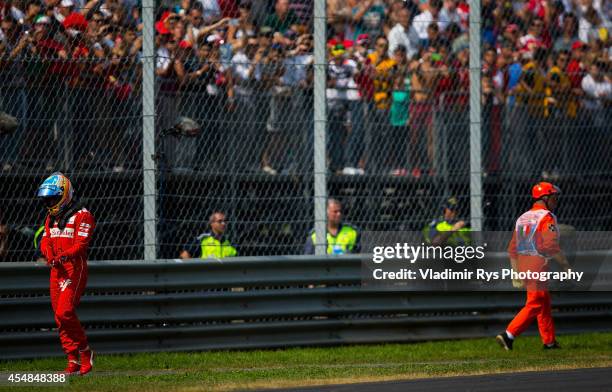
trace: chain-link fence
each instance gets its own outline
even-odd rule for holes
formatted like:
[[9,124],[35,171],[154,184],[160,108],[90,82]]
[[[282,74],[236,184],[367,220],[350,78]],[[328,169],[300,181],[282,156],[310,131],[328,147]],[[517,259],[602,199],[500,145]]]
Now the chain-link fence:
[[72,179],[81,202],[95,212],[98,222],[96,240],[91,249],[92,257],[99,259],[142,258],[142,157],[141,153],[142,135],[140,80],[138,63],[140,40],[130,26],[112,23],[106,16],[107,8],[100,4],[88,10],[71,0],[42,5],[37,2],[9,2],[3,2],[0,42],[0,110],[18,117],[20,125],[15,132],[0,136],[0,159],[2,167],[2,221],[9,229],[8,254],[3,255],[10,260],[32,260],[40,256],[35,247],[41,238],[35,235],[44,221],[44,209],[35,199],[37,187],[46,176],[60,169]]
[[[145,228],[143,144],[154,145],[156,257],[198,256],[206,232],[221,235],[242,255],[301,254],[314,224],[314,45],[326,46],[326,137],[327,193],[343,202],[344,220],[363,230],[420,230],[441,212],[440,206],[452,195],[459,199],[460,217],[469,222],[472,197],[482,196],[483,229],[506,231],[529,202],[529,186],[543,178],[559,183],[566,195],[559,211],[560,220],[583,230],[610,229],[612,217],[606,213],[611,204],[610,133],[611,108],[609,10],[605,5],[552,7],[545,13],[530,4],[483,2],[481,152],[470,150],[470,96],[467,3],[459,1],[327,1],[327,42],[313,41],[313,0],[246,1],[223,0],[164,2],[155,6],[153,25],[144,26],[143,9],[139,2],[110,0],[88,2],[66,0],[48,3],[10,1],[2,3],[0,46],[0,109],[20,119],[18,131],[0,136],[2,231],[9,234],[0,247],[0,257],[7,260],[35,259],[35,234],[45,214],[34,198],[37,185],[50,173],[60,169],[70,177],[82,202],[92,210],[99,224],[91,253],[92,259],[143,259]],[[143,48],[145,39],[155,39],[155,88],[146,90]],[[470,155],[481,153],[483,195],[470,194]],[[143,97],[155,101],[155,140],[143,139]],[[197,130],[175,126],[188,118],[200,124]]]

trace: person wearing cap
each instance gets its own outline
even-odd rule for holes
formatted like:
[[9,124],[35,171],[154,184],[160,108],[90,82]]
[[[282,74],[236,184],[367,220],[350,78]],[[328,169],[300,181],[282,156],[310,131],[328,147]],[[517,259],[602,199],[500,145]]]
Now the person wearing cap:
[[[65,123],[77,137],[73,137],[70,150],[72,161],[75,167],[84,167],[92,165],[92,152],[102,149],[102,139],[97,135],[104,134],[108,137],[103,140],[114,140],[109,131],[119,132],[125,127],[123,123],[118,127],[112,127],[107,120],[85,120],[89,119],[100,119],[114,116],[122,118],[116,110],[102,103],[103,98],[98,94],[91,94],[102,84],[101,77],[94,72],[95,65],[92,61],[92,45],[88,40],[83,38],[83,33],[87,30],[88,22],[83,14],[76,12],[72,12],[64,18],[62,24],[66,37],[65,44],[71,60],[65,63],[66,83],[66,88],[63,93],[68,113],[78,113],[78,115],[67,117]],[[105,113],[113,113],[108,116],[104,114],[103,110],[109,110]],[[96,164],[103,160],[95,159]],[[104,158],[111,154],[103,154]],[[113,73],[107,71],[107,76]]]
[[61,1],[58,6],[54,8],[54,15],[56,19],[59,23],[63,23],[66,17],[71,14],[75,5],[73,0],[61,0]]
[[368,34],[360,34],[355,41],[353,52],[353,57],[358,63],[363,65],[366,61],[370,43],[370,38]]
[[397,63],[393,73],[393,89],[391,95],[390,117],[391,131],[389,137],[382,143],[384,150],[389,152],[389,157],[387,162],[393,168],[392,175],[399,176],[403,176],[407,175],[406,164],[406,157],[408,126],[408,112],[411,89],[410,82],[410,69],[408,60],[406,56],[406,48],[402,45],[397,45],[393,56]]
[[272,51],[271,45],[264,46],[258,45],[260,41],[253,38],[249,39],[246,35],[241,38],[242,42],[232,57],[230,71],[231,75],[233,95],[229,99],[240,119],[240,126],[232,127],[235,143],[234,148],[244,157],[239,160],[240,169],[247,171],[256,171],[260,169],[260,163],[266,120],[268,100],[267,91],[257,87],[261,86],[261,77],[264,66],[269,69],[268,65],[268,59]]
[[35,21],[34,30],[28,34],[24,34],[17,46],[13,51],[13,55],[21,55],[29,58],[28,65],[28,72],[23,73],[30,88],[26,89],[28,102],[27,109],[28,127],[29,131],[24,136],[24,159],[35,162],[45,168],[52,169],[55,165],[55,160],[59,155],[59,145],[51,141],[40,144],[40,140],[48,140],[55,124],[58,124],[63,111],[63,99],[62,94],[66,69],[64,61],[68,59],[68,53],[65,46],[54,38],[52,20],[48,15],[39,15]]
[[516,134],[511,139],[513,172],[527,171],[533,174],[540,174],[543,162],[538,158],[544,156],[543,150],[545,146],[534,142],[538,137],[543,137],[541,128],[545,119],[546,111],[550,101],[546,95],[547,81],[546,73],[548,67],[546,66],[547,52],[544,48],[536,47],[523,52],[523,65],[519,84],[513,91],[516,98],[516,105],[511,114],[511,120]]
[[[556,217],[553,212],[557,208],[561,192],[558,187],[548,182],[541,182],[533,186],[531,193],[534,201],[532,208],[520,216],[516,222],[511,240],[508,249],[512,270],[519,272],[544,272],[549,270],[548,260],[553,259],[566,271],[570,268],[569,264],[559,245],[559,232]],[[555,331],[551,308],[551,298],[547,287],[547,283],[536,280],[513,280],[513,287],[518,288],[526,287],[527,293],[526,304],[510,323],[505,331],[496,336],[496,340],[504,350],[512,350],[514,339],[524,332],[536,318],[544,349],[555,349],[560,347],[555,338]]]
[[[256,78],[260,86],[259,92],[265,94],[268,107],[266,114],[265,127],[266,133],[264,147],[262,151],[260,166],[265,173],[275,175],[281,169],[285,169],[289,166],[286,161],[288,156],[287,151],[289,128],[286,123],[288,114],[292,109],[292,88],[283,84],[282,77],[285,71],[284,56],[284,46],[280,43],[273,43],[266,58],[261,61],[257,67]],[[296,132],[297,128],[291,127],[291,133]]]
[[575,40],[572,44],[571,49],[571,58],[567,66],[566,71],[571,82],[573,94],[576,96],[582,96],[581,82],[585,74],[585,70],[583,62],[585,51],[588,50],[588,45],[579,40]]
[[[354,121],[355,111],[359,109],[359,104],[361,97],[355,81],[355,77],[358,71],[357,64],[353,59],[348,57],[345,46],[339,43],[332,47],[330,51],[331,57],[329,61],[327,70],[328,76],[326,95],[328,106],[328,111],[329,141],[327,144],[329,156],[329,166],[331,171],[342,171],[346,160],[345,147],[342,142],[346,135],[345,120],[348,114]],[[360,129],[357,129],[362,124],[352,121],[352,126],[356,127],[356,135],[360,133]],[[351,147],[356,142],[351,142]]]
[[259,42],[259,46],[269,47],[272,43],[272,39],[274,35],[274,32],[271,27],[267,26],[262,26],[259,30],[257,35],[258,37]]
[[[200,35],[198,39],[197,48],[185,62],[186,77],[182,86],[181,103],[182,114],[197,121],[203,127],[203,131],[197,139],[192,141],[199,153],[196,157],[197,165],[201,169],[213,172],[219,171],[226,164],[224,146],[227,141],[227,123],[225,119],[227,115],[227,99],[225,90],[228,85],[229,73],[224,62],[220,60],[220,45],[222,41],[217,35],[204,36]],[[202,110],[202,106],[197,102],[201,102],[206,106],[207,110]]]
[[[156,40],[158,44],[155,71],[159,84],[159,92],[156,96],[156,127],[161,130],[172,127],[179,115],[178,100],[178,90],[185,73],[182,62],[177,56],[179,41],[176,37],[176,29],[183,30],[176,21],[176,15],[168,11],[164,11],[159,21],[155,23],[155,28],[158,34]],[[181,149],[181,140],[173,134],[164,139],[163,148],[168,163],[171,167],[184,169],[183,159],[184,155]]]
[[[263,152],[261,166],[264,172],[272,174],[279,169],[290,170],[301,170],[308,160],[306,157],[311,154],[312,143],[308,142],[312,123],[311,113],[302,109],[307,105],[307,95],[312,84],[312,72],[313,56],[312,35],[304,34],[292,41],[285,53],[285,57],[281,65],[279,58],[275,67],[283,72],[279,79],[272,78],[276,83],[271,89],[270,112],[266,127],[268,139],[267,145]],[[286,119],[287,113],[291,113],[291,127],[287,126]],[[292,162],[289,161],[288,149],[294,152]],[[292,136],[288,137],[288,131]]]
[[472,231],[467,226],[466,221],[458,219],[459,205],[457,198],[453,196],[445,200],[441,207],[442,211],[442,215],[430,222],[422,231],[425,243],[430,245],[439,246],[462,246],[469,245],[471,241],[470,232]]
[[[19,45],[26,45],[28,41],[26,36],[20,40],[20,33],[21,29],[16,20],[11,15],[6,15],[0,22],[0,60],[0,85],[4,87],[0,91],[0,108],[5,112],[17,118],[26,119],[27,105],[26,95],[24,90],[25,82],[22,72],[23,60],[20,55],[23,47],[15,51]],[[10,137],[0,137],[0,159],[0,170],[9,171],[18,163],[23,136],[26,130],[26,121],[20,121],[18,128]]]
[[252,14],[251,12],[252,4],[250,0],[242,0],[238,7],[238,17],[231,20],[229,24],[227,35],[227,39],[235,51],[239,45],[243,42],[241,37],[246,36],[252,39],[256,34],[256,27],[254,23]]
[[[387,141],[390,132],[389,111],[391,105],[392,81],[392,75],[396,62],[388,53],[388,40],[383,34],[375,39],[374,49],[360,65],[360,71],[355,78],[359,86],[363,98],[366,114],[365,131],[366,137],[372,140],[364,150],[363,157],[356,153],[350,161],[347,174],[363,174],[364,165],[371,172],[381,172],[389,168],[384,165],[388,153],[380,146]],[[356,147],[353,151],[360,152]]]
[[74,36],[76,32],[82,33],[86,30],[88,23],[85,17],[80,13],[75,12],[71,12],[65,17],[62,23],[64,28],[68,34]]

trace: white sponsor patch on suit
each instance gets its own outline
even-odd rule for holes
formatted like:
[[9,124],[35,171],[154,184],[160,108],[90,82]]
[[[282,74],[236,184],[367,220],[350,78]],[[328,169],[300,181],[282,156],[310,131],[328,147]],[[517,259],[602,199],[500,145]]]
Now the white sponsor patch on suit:
[[91,226],[90,225],[90,224],[85,223],[81,223],[79,226],[77,236],[88,237],[89,231]]
[[60,228],[53,228],[51,229],[50,230],[50,237],[53,238],[58,238],[56,237],[63,238],[73,238],[74,233],[74,229],[72,228],[66,228],[63,230],[58,229]]
[[72,283],[71,279],[66,279],[61,281],[60,280],[59,285],[60,289],[62,292]]

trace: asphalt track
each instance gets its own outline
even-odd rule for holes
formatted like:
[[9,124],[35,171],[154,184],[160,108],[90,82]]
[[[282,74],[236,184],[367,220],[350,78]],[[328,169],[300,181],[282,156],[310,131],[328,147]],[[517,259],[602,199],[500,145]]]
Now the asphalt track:
[[612,391],[612,368],[593,368],[556,371],[508,373],[489,375],[420,379],[414,380],[371,383],[334,385],[288,389],[283,390],[294,392],[384,392],[496,392],[522,392],[526,391],[543,392],[551,391],[558,392],[605,392]]

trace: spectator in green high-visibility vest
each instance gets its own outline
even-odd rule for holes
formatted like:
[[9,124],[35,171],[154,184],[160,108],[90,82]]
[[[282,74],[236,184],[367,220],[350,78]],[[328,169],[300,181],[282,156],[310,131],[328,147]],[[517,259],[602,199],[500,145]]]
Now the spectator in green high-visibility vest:
[[[329,255],[333,254],[337,255],[355,253],[359,253],[361,249],[360,246],[360,232],[353,226],[342,221],[343,216],[342,205],[337,199],[329,199],[327,203],[327,249],[326,253]],[[308,236],[304,252],[306,254],[315,254],[316,234],[314,228]]]
[[227,227],[227,222],[225,213],[221,211],[214,211],[209,218],[209,231],[203,233],[198,236],[194,244],[188,249],[183,249],[180,254],[180,258],[185,259],[192,258],[199,258],[206,259],[211,258],[222,259],[228,257],[233,257],[237,256],[237,252],[236,248],[232,246],[229,240],[225,235]]
[[442,215],[432,221],[422,230],[425,243],[430,245],[439,246],[462,246],[469,245],[471,241],[470,229],[464,220],[459,219],[459,203],[456,197],[449,197],[442,205]]

